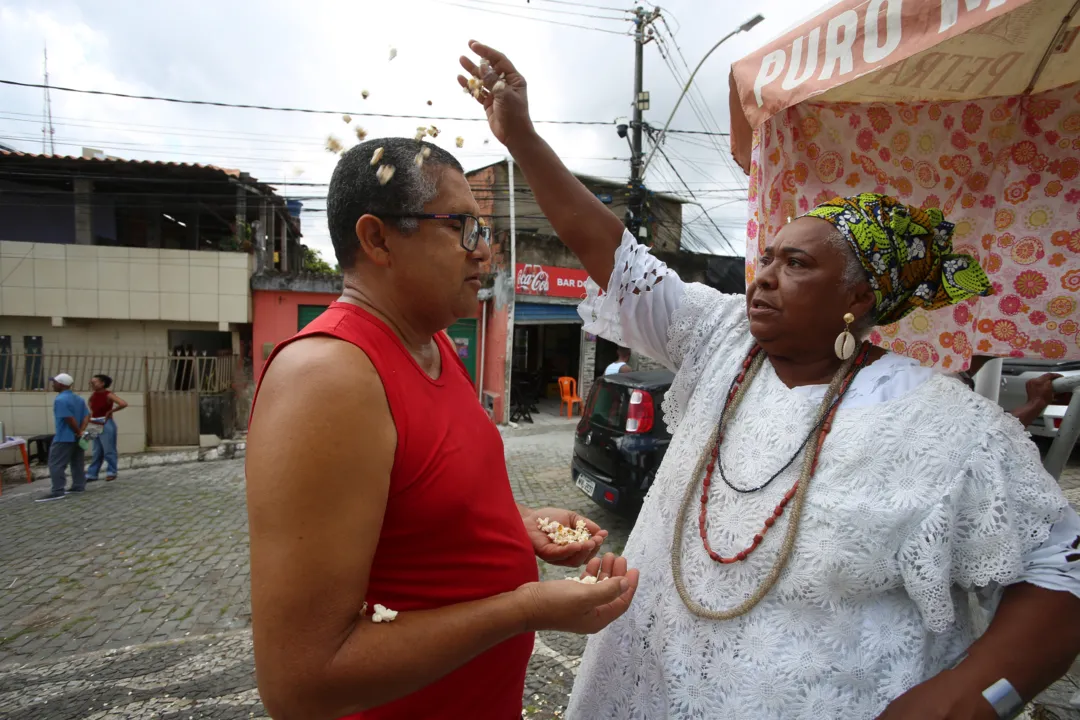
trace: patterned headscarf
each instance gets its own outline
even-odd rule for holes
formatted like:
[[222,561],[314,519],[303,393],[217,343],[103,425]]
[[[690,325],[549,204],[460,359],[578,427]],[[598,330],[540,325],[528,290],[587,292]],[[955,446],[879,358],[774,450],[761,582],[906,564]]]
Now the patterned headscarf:
[[864,193],[856,196],[827,201],[805,215],[829,221],[849,242],[867,273],[876,298],[875,321],[879,326],[896,322],[917,308],[932,310],[957,303],[974,296],[987,296],[993,293],[989,279],[975,259],[968,255],[952,253],[953,224],[945,220],[942,212],[937,208],[920,209],[905,205],[891,197],[874,193]]

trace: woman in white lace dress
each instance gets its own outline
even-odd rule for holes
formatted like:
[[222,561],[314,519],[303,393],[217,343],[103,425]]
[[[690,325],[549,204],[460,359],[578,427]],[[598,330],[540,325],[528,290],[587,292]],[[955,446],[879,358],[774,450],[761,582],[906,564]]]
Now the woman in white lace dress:
[[[605,294],[594,285],[580,309],[588,330],[654,358],[677,372],[662,408],[673,439],[624,552],[629,565],[641,570],[638,592],[627,614],[588,642],[568,713],[570,719],[757,718],[991,718],[1008,716],[1065,672],[1080,649],[1080,524],[1017,420],[955,380],[851,338],[920,306],[930,309],[990,291],[979,265],[951,252],[951,227],[937,212],[918,211],[876,194],[834,201],[791,223],[770,240],[745,298],[684,282],[622,228],[621,222],[571,175],[531,126],[523,79],[504,56],[474,42],[471,49],[492,64],[482,101],[495,134],[511,151],[555,231],[595,278],[607,279]],[[997,612],[983,635],[975,602]]]

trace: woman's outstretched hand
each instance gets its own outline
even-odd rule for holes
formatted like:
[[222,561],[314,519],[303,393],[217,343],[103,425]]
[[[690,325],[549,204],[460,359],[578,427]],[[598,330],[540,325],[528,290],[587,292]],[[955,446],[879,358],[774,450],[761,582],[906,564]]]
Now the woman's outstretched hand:
[[467,74],[458,76],[458,84],[468,89],[469,77],[478,77],[483,84],[477,100],[484,108],[491,130],[497,139],[506,146],[510,146],[518,139],[535,133],[529,113],[526,81],[506,56],[494,49],[475,41],[470,41],[469,48],[482,59],[479,65],[465,55],[460,58],[460,64]]

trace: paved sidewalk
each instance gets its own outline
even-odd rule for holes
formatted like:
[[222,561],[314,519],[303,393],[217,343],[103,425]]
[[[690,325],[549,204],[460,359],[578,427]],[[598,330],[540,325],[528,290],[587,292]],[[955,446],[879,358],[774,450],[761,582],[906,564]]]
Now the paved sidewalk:
[[[42,482],[5,489],[0,505],[0,717],[21,720],[188,718],[246,719],[265,715],[255,689],[249,625],[248,548],[242,460],[148,468],[124,474],[118,482],[89,484],[88,493],[53,503],[34,504],[33,497],[47,488]],[[622,549],[630,524],[593,506],[568,480],[572,435],[563,428],[505,439],[511,480],[520,501],[537,506],[562,506],[585,512],[612,531],[611,546]],[[576,636],[544,632],[538,639],[530,667],[525,702],[529,718],[558,718],[564,710],[584,641]],[[560,577],[570,572],[541,565],[545,576]]]
[[[32,497],[46,488],[44,483],[5,489],[0,505],[0,717],[13,720],[125,720],[205,718],[235,720],[266,717],[255,688],[249,624],[248,551],[242,460],[148,468],[127,473],[116,483],[93,483],[86,495],[48,504],[33,504]],[[508,467],[515,494],[524,505],[567,507],[587,514],[611,531],[607,550],[622,551],[631,523],[598,509],[569,482],[569,464],[573,442],[572,423],[557,427],[506,432]],[[563,633],[540,633],[531,662],[525,696],[526,717],[546,720],[563,716],[585,638]],[[1066,679],[1048,697],[1055,718],[1080,718],[1067,704],[1077,685]],[[1074,504],[1080,500],[1080,470],[1076,463],[1062,483]],[[540,565],[544,578],[563,577],[571,571]]]

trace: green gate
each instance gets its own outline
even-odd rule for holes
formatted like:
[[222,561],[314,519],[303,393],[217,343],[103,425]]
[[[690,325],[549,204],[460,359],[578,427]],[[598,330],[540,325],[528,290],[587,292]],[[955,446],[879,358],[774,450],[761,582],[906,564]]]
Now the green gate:
[[306,326],[320,315],[326,310],[328,306],[316,305],[299,305],[297,311],[298,327],[298,331],[303,330]]
[[447,329],[447,333],[453,341],[459,357],[468,371],[475,385],[476,381],[477,356],[480,350],[477,341],[477,321],[473,319],[464,319],[455,323]]

